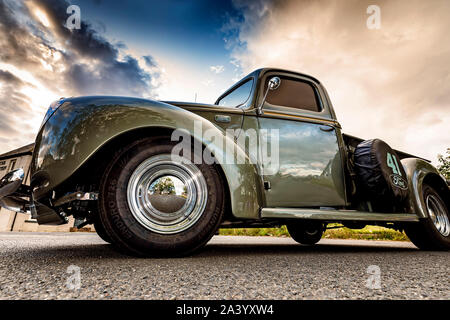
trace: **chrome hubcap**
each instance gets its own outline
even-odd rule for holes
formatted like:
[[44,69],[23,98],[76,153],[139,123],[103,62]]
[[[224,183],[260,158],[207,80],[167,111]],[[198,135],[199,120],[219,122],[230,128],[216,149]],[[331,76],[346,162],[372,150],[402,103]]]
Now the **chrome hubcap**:
[[450,236],[450,222],[443,203],[434,195],[431,194],[426,197],[426,204],[429,215],[433,223],[438,231],[444,236]]
[[173,161],[170,154],[164,154],[151,157],[140,164],[132,174],[127,187],[127,198],[129,207],[136,220],[147,229],[160,234],[174,234],[186,230],[196,223],[203,213],[207,203],[207,187],[206,182],[200,170],[194,164],[183,158],[184,163]]

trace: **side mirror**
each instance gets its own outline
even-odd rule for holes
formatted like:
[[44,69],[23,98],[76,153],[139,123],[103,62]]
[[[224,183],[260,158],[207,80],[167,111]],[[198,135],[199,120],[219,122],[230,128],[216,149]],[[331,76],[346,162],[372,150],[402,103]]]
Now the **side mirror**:
[[278,77],[272,77],[269,81],[268,86],[270,90],[275,90],[279,87],[281,83],[281,79]]
[[281,84],[281,79],[278,77],[273,77],[269,80],[268,85],[268,86],[264,95],[264,97],[260,105],[257,109],[257,114],[261,116],[262,112],[263,106],[267,97],[267,95],[270,89],[272,91],[278,89]]

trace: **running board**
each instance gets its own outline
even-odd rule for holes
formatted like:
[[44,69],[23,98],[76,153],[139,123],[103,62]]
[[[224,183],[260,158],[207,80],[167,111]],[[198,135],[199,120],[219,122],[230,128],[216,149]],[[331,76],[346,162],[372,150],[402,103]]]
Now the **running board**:
[[364,212],[353,210],[331,210],[288,208],[263,208],[261,212],[261,218],[272,218],[295,219],[308,219],[315,220],[338,221],[356,221],[379,222],[419,222],[419,218],[416,214],[406,213],[380,213]]

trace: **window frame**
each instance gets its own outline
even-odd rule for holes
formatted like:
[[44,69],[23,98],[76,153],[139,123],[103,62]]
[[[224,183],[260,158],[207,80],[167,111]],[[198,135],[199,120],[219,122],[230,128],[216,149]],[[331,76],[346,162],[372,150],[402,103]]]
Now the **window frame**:
[[313,87],[318,103],[321,107],[321,111],[313,111],[305,109],[295,108],[271,104],[267,102],[264,103],[263,110],[271,111],[288,115],[301,115],[313,118],[327,120],[334,119],[334,117],[330,110],[323,91],[321,85],[315,80],[303,75],[294,73],[280,71],[276,70],[267,72],[261,76],[259,85],[258,86],[258,93],[255,106],[260,105],[264,95],[264,90],[266,82],[272,77],[277,76],[281,78],[284,77],[293,80],[307,83]]
[[[283,107],[293,109],[312,112],[319,113],[323,111],[324,107],[322,102],[317,88],[313,83],[309,81],[288,76],[280,76],[281,82],[282,84],[284,80],[288,80],[296,82],[300,82],[305,84],[311,87],[313,91],[315,99],[316,104],[318,108],[318,110],[317,111],[313,110],[296,107],[279,105],[273,104],[269,102],[266,102],[270,105]],[[269,81],[265,81],[264,83],[264,87],[266,90],[266,83]],[[268,80],[267,78],[264,80]]]
[[[221,108],[230,109],[245,109],[251,104],[255,87],[256,83],[255,78],[253,76],[245,78],[238,82],[226,91],[220,96],[217,99],[214,104]],[[244,102],[237,106],[232,107],[230,106],[223,106],[219,105],[220,101],[222,100],[241,87],[252,80],[252,86],[251,86],[249,94],[247,98]]]
[[[287,106],[275,104],[268,102],[269,101],[264,102],[271,106],[275,106],[280,107],[309,112],[320,113],[324,110],[324,106],[321,99],[318,89],[312,82],[305,79],[295,77],[286,75],[280,75],[281,83],[282,84],[284,80],[288,80],[296,82],[300,82],[310,86],[311,87],[313,91],[316,104],[318,108],[319,109],[317,111],[298,107]],[[265,89],[266,91],[266,85],[268,82],[270,77],[265,77],[263,84],[264,91]]]
[[13,159],[11,159],[8,165],[8,170],[6,171],[11,172],[13,169],[14,171],[15,166],[17,163],[17,158]]

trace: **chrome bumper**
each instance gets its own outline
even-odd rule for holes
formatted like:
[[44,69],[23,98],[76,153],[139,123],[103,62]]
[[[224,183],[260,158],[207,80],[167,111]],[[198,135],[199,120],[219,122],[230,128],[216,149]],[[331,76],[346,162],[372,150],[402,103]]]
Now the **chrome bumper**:
[[[24,179],[24,173],[23,169],[17,169],[5,175],[0,181],[0,206],[8,210],[24,213],[31,213],[31,218],[37,219],[38,224],[60,225],[68,222],[68,219],[64,212],[60,211],[55,211],[54,207],[33,200],[33,194],[30,186],[22,184]],[[77,200],[81,200],[81,195],[76,199]],[[63,204],[66,202],[60,202]]]
[[8,210],[24,213],[30,211],[33,213],[32,202],[31,188],[29,186],[23,185],[24,173],[23,169],[17,169],[10,172],[3,177],[0,181],[0,206]]

